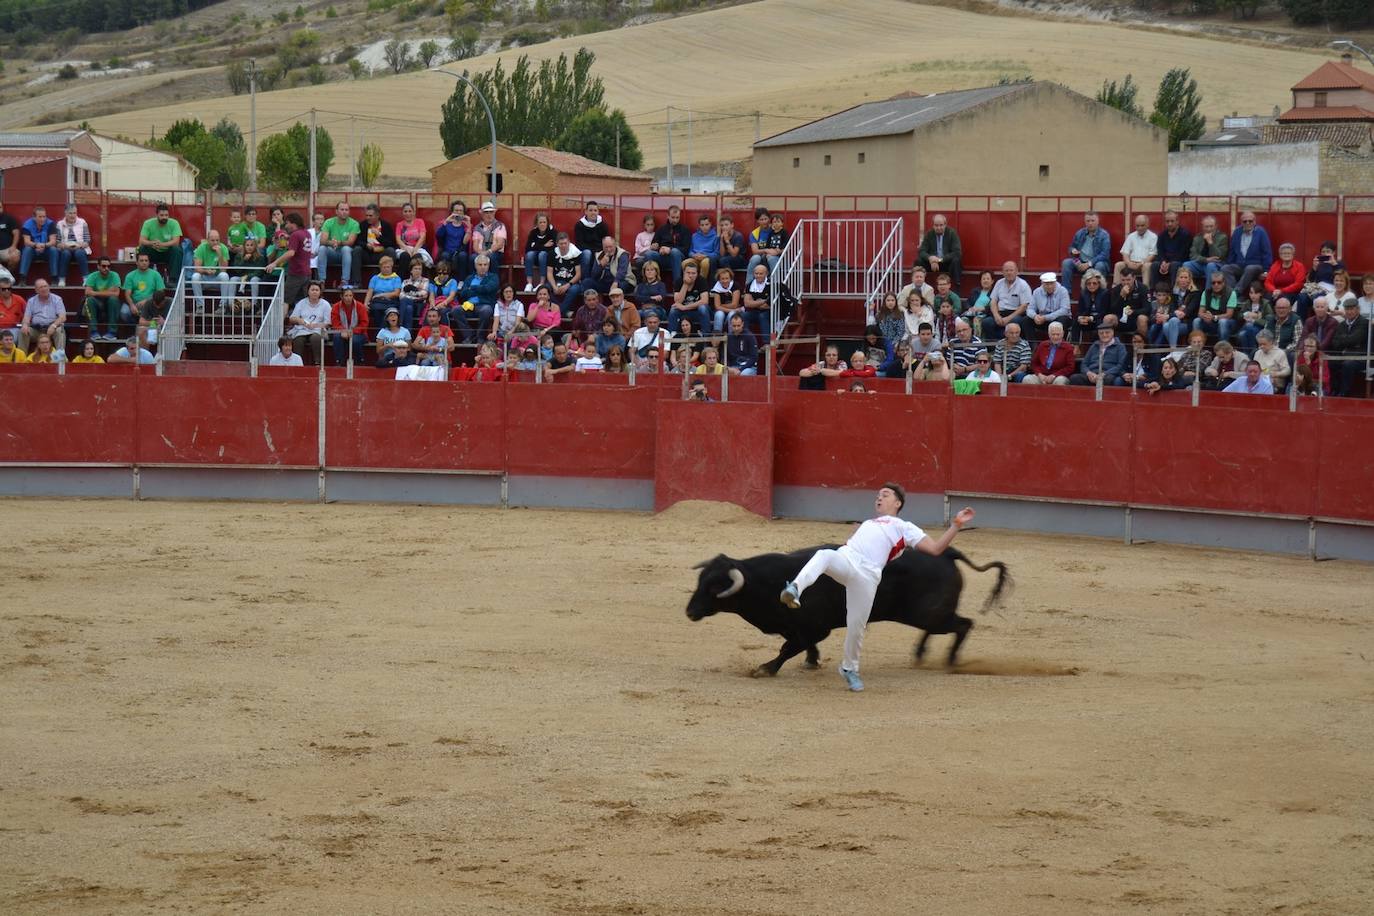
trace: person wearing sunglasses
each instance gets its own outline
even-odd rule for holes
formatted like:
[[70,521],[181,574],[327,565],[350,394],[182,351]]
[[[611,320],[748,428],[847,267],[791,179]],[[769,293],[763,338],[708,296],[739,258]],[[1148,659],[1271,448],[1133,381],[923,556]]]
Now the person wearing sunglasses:
[[1269,237],[1265,229],[1258,225],[1254,211],[1246,210],[1241,213],[1240,225],[1232,232],[1226,262],[1221,269],[1234,289],[1248,289],[1252,282],[1267,272],[1274,261],[1274,254]]

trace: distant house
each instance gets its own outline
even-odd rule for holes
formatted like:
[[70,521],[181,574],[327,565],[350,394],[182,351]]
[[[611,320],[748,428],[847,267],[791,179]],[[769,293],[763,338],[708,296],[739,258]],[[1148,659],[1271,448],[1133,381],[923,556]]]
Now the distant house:
[[[650,174],[618,168],[571,153],[540,147],[499,145],[497,166],[499,173],[498,189],[504,194],[559,195],[577,198],[612,197],[618,194],[649,194],[654,180]],[[435,193],[476,196],[490,187],[491,147],[485,146],[430,169],[432,189]]]
[[1352,54],[1346,53],[1340,62],[1330,61],[1322,65],[1291,88],[1293,99],[1293,106],[1277,118],[1280,125],[1294,125],[1316,123],[1328,123],[1344,125],[1363,125],[1366,138],[1374,127],[1374,74],[1360,69],[1354,65]]
[[92,132],[91,137],[101,149],[104,189],[113,192],[144,191],[151,192],[195,192],[198,169],[179,154]]
[[862,104],[754,143],[753,186],[761,194],[907,195],[948,194],[1118,195],[1163,193],[1167,182],[1167,135],[1152,125],[1051,82],[1038,81],[930,94],[906,93],[889,99]]
[[79,191],[98,191],[102,189],[102,152],[91,134],[82,130],[48,132],[0,132],[0,193],[4,194],[7,203],[42,203],[50,206],[70,199]]

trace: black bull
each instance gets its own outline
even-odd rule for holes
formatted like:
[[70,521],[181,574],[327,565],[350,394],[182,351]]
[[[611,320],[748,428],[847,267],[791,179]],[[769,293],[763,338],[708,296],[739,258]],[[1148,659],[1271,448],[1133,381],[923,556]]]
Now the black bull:
[[[800,608],[790,609],[781,603],[778,595],[787,582],[794,579],[818,547],[783,554],[766,554],[739,560],[721,554],[699,565],[699,580],[685,612],[693,622],[720,612],[735,613],[764,633],[783,636],[784,642],[777,657],[755,669],[754,676],[774,676],[785,662],[804,650],[808,669],[819,666],[818,644],[834,629],[846,626],[845,588],[826,575],[804,592]],[[950,633],[955,636],[947,661],[954,666],[959,651],[974,622],[957,614],[963,579],[954,561],[962,561],[976,571],[999,570],[998,581],[983,608],[984,612],[1000,599],[1010,580],[1006,565],[999,561],[979,567],[955,548],[948,548],[937,557],[909,548],[886,566],[877,592],[870,621],[896,621],[924,631],[914,650],[918,662],[924,657],[929,636]]]

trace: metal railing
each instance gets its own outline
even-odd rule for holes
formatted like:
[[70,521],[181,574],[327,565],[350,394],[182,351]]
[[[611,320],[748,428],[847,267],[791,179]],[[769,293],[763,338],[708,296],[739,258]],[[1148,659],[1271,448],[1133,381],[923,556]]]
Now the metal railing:
[[159,362],[180,360],[183,356],[186,342],[185,331],[185,304],[186,290],[185,269],[178,280],[165,321],[157,330],[157,357]]
[[259,365],[266,365],[277,351],[277,340],[283,334],[286,314],[284,299],[284,282],[277,282],[274,286],[271,299],[262,317],[261,323],[250,340],[250,358],[253,374]]
[[889,233],[870,264],[865,276],[864,287],[867,292],[865,303],[865,324],[872,324],[878,305],[889,291],[895,294],[900,288],[903,271],[903,259],[902,223],[901,219],[893,219]]
[[779,294],[783,285],[798,302],[810,297],[860,300],[869,310],[874,296],[897,290],[902,268],[902,219],[898,217],[844,218],[804,218],[798,221],[774,268],[770,290],[771,319],[774,337],[780,336],[786,324],[779,312]]
[[264,276],[261,267],[232,267],[215,269],[212,274],[199,274],[193,267],[183,268],[183,278],[185,306],[184,315],[185,339],[192,342],[217,344],[250,343],[258,332],[258,318],[266,312],[282,283],[282,277]]

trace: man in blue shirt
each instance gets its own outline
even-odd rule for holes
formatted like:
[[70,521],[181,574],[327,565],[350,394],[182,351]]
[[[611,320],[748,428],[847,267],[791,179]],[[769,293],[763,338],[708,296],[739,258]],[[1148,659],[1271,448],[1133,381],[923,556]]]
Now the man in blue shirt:
[[146,348],[141,346],[138,335],[134,335],[127,339],[126,345],[110,355],[107,361],[111,363],[136,363],[140,365],[155,365],[156,359],[153,353]]
[[48,218],[44,207],[38,206],[34,208],[33,216],[22,224],[21,231],[23,249],[21,253],[18,279],[21,284],[28,284],[27,276],[33,261],[40,257],[46,257],[49,265],[50,278],[58,279],[59,247],[56,243],[56,223]]
[[697,262],[699,276],[708,278],[712,276],[711,266],[713,257],[719,258],[720,242],[719,235],[712,225],[710,216],[704,214],[699,217],[699,229],[692,234],[688,256],[686,262]]
[[1061,274],[1063,287],[1071,292],[1075,287],[1074,282],[1075,276],[1094,269],[1105,276],[1108,272],[1112,255],[1110,235],[1099,224],[1099,215],[1094,211],[1088,211],[1084,216],[1085,225],[1074,234],[1068,249],[1069,257],[1062,262]]
[[1254,212],[1246,210],[1241,215],[1241,225],[1234,230],[1230,240],[1227,261],[1221,270],[1242,297],[1253,281],[1268,271],[1274,260],[1273,252],[1270,240],[1265,229],[1257,224]]

